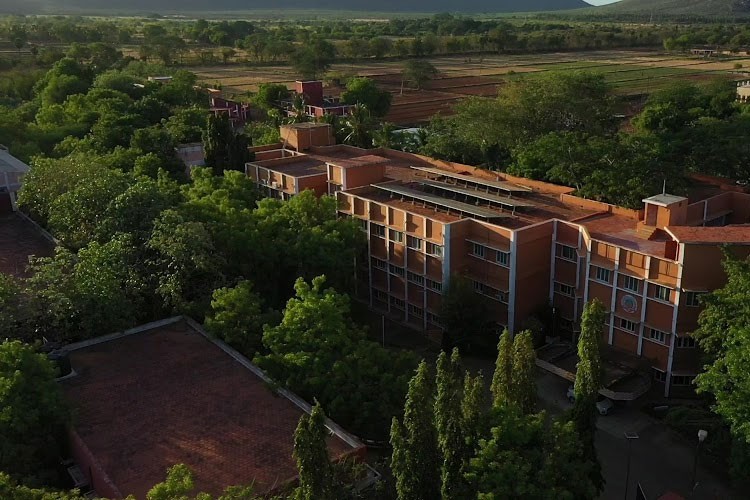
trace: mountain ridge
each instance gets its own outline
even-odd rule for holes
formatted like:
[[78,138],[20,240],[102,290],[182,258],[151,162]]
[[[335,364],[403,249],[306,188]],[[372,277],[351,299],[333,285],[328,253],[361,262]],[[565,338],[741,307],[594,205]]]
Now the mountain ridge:
[[312,0],[214,0],[209,2],[205,0],[109,0],[103,8],[101,0],[5,0],[0,7],[0,12],[36,13],[49,14],[68,12],[100,12],[104,11],[164,13],[187,12],[205,12],[271,10],[332,10],[373,12],[436,13],[440,12],[487,13],[550,11],[582,8],[590,6],[582,0],[464,0],[458,3],[453,0],[413,0],[409,2],[402,0],[380,0],[376,2],[369,0],[315,0],[315,6],[311,6]]
[[713,17],[719,17],[746,16],[750,15],[750,0],[620,0],[619,2],[594,8],[596,12],[611,14],[626,13],[633,13],[663,15],[691,15]]

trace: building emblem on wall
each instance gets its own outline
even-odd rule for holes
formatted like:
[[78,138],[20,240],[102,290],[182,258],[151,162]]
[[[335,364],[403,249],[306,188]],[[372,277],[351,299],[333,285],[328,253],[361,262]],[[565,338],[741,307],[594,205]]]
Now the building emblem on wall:
[[631,295],[624,295],[621,300],[621,305],[624,311],[628,313],[633,313],[637,312],[638,308],[638,304],[636,299]]

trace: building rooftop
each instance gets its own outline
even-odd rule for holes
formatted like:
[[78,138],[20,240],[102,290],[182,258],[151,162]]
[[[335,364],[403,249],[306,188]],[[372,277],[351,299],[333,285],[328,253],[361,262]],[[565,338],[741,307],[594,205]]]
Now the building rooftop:
[[0,214],[0,272],[17,277],[24,277],[28,275],[26,270],[30,256],[44,257],[53,255],[54,243],[49,239],[32,223],[15,212],[9,214]]
[[30,167],[20,160],[10,154],[7,149],[0,147],[0,173],[28,173]]
[[682,196],[678,196],[664,193],[647,198],[643,200],[644,203],[648,203],[664,207],[684,201],[688,201],[688,198]]
[[682,243],[696,243],[719,244],[723,243],[732,244],[750,244],[750,225],[731,225],[722,227],[700,227],[678,226],[671,226],[667,228],[667,232],[671,234],[676,240]]
[[[71,366],[76,374],[60,381],[65,394],[75,411],[74,429],[120,492],[144,498],[151,486],[163,480],[167,469],[177,463],[184,463],[193,471],[197,490],[217,494],[230,485],[255,485],[256,494],[267,492],[297,477],[296,464],[292,457],[294,431],[302,414],[310,409],[307,403],[285,390],[273,390],[271,381],[256,367],[222,342],[212,339],[189,319],[173,318],[130,331],[111,335],[69,346]],[[337,458],[364,449],[362,444],[331,421],[327,424],[332,433],[328,441],[330,455]]]

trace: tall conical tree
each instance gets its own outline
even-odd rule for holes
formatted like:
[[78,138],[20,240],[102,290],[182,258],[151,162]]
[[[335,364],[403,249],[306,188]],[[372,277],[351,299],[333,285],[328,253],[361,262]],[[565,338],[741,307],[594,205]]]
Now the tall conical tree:
[[486,424],[486,401],[484,379],[481,372],[474,378],[467,373],[464,379],[464,388],[461,409],[463,425],[463,434],[466,440],[468,453],[467,460],[472,456],[478,447],[480,435],[483,435],[483,431]]
[[536,401],[536,356],[533,345],[532,333],[529,331],[525,331],[515,336],[513,347],[513,356],[511,382],[511,388],[512,400],[521,412],[528,415],[535,411]]
[[300,500],[336,500],[333,473],[325,439],[326,435],[325,414],[317,401],[310,414],[304,414],[299,421],[294,437],[294,446],[293,455],[297,463],[299,474],[299,486],[295,493],[295,499]]
[[501,334],[498,345],[498,352],[491,387],[491,391],[493,398],[493,407],[499,407],[511,404],[511,380],[513,369],[513,341],[510,334],[507,329]]
[[462,387],[460,357],[458,349],[454,349],[449,360],[446,353],[442,352],[438,358],[436,378],[437,392],[435,404],[435,419],[438,447],[442,455],[441,480],[441,495],[444,500],[465,498],[464,466],[466,453],[466,443],[462,434]]
[[582,442],[585,457],[590,460],[596,465],[592,474],[592,479],[600,490],[603,486],[603,481],[595,447],[596,417],[596,401],[602,382],[602,366],[600,352],[600,340],[606,318],[606,311],[603,305],[597,298],[584,307],[581,325],[581,333],[578,343],[578,351],[579,361],[577,366],[574,390],[575,394],[575,401],[572,413],[574,424]]
[[440,455],[438,451],[433,412],[434,398],[434,389],[426,362],[422,361],[419,366],[415,375],[410,381],[405,406],[403,425],[394,420],[391,431],[391,443],[393,447],[392,469],[396,484],[397,496],[399,500],[417,500],[438,498],[440,494]]

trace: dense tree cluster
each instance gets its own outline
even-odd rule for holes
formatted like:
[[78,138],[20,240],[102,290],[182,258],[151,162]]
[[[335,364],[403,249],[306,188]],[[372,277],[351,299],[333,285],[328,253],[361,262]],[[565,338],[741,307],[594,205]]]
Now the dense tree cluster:
[[554,498],[578,499],[595,498],[599,490],[591,477],[596,463],[584,451],[574,422],[565,419],[549,422],[544,412],[534,413],[536,393],[534,379],[535,356],[529,332],[518,334],[513,341],[506,331],[501,338],[492,386],[493,402],[489,411],[483,400],[482,377],[463,374],[457,349],[449,357],[445,352],[439,356],[434,382],[427,364],[423,361],[409,384],[403,421],[394,418],[391,429],[392,463],[396,495],[399,500],[430,498],[457,499],[469,498],[498,499],[510,498],[517,499]]
[[745,143],[738,139],[747,133],[747,113],[735,101],[735,85],[727,81],[719,81],[703,86],[686,83],[676,83],[651,95],[640,113],[632,119],[632,128],[624,127],[617,117],[612,91],[602,75],[588,72],[550,73],[518,78],[501,88],[497,99],[470,98],[457,105],[455,115],[449,118],[436,117],[430,125],[421,152],[430,156],[503,170],[516,175],[574,187],[580,196],[639,209],[643,198],[661,191],[666,180],[670,192],[683,193],[689,183],[688,175],[693,172],[743,179],[750,178],[750,160]]

